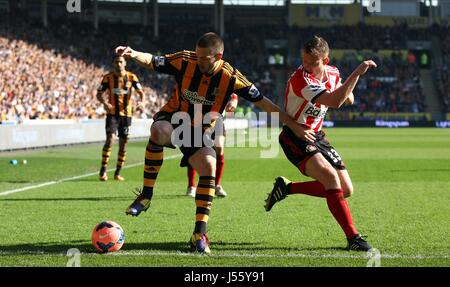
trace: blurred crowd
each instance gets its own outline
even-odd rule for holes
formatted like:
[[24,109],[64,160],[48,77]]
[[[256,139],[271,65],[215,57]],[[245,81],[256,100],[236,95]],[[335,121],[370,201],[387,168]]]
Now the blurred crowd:
[[[28,119],[91,119],[102,118],[106,115],[103,107],[96,99],[95,95],[104,74],[112,71],[113,53],[113,48],[121,43],[125,43],[129,39],[122,39],[107,26],[102,31],[93,32],[88,26],[59,24],[59,29],[45,29],[26,18],[19,20],[5,17],[0,19],[0,72],[2,76],[0,80],[0,121],[14,120],[19,122]],[[144,109],[137,108],[138,100],[138,95],[133,92],[134,106],[134,117],[141,118],[147,118],[153,115],[167,100],[173,88],[173,82],[166,76],[154,73],[148,73],[133,63],[129,63],[127,69],[137,74],[141,81],[146,98],[146,104]]]
[[450,52],[450,31],[447,29],[443,29],[440,33],[440,38],[442,46],[441,48],[442,54],[441,63],[436,63],[437,69],[436,68],[437,87],[438,91],[441,96],[443,100],[444,106],[444,111],[450,114]]
[[342,78],[345,79],[363,59],[371,58],[379,65],[376,69],[370,69],[365,76],[360,78],[359,82],[354,91],[355,97],[354,105],[344,106],[338,112],[330,112],[331,119],[349,119],[349,112],[355,112],[360,114],[356,119],[364,119],[364,112],[381,113],[420,113],[425,112],[426,106],[425,97],[420,79],[420,74],[418,64],[410,57],[404,57],[399,51],[391,53],[390,57],[380,57],[375,54],[368,55],[356,54],[347,55],[341,61],[331,59],[331,64],[339,68]]
[[[152,29],[136,26],[116,24],[102,25],[95,31],[89,23],[52,20],[48,28],[43,28],[41,24],[28,17],[7,15],[0,18],[0,121],[34,119],[89,119],[102,118],[106,115],[101,104],[96,100],[95,95],[103,75],[112,70],[113,48],[124,43],[155,54],[170,53],[185,49],[194,49],[199,33],[213,30],[210,25],[197,25],[195,29],[176,29],[181,25],[177,22],[161,25],[159,39],[152,38]],[[330,43],[331,49],[370,49],[375,52],[369,56],[377,61],[379,68],[370,70],[366,77],[362,77],[355,91],[357,95],[355,104],[344,108],[348,112],[424,112],[426,107],[417,64],[409,57],[403,57],[395,51],[390,57],[379,58],[376,52],[380,49],[405,50],[408,39],[426,39],[431,36],[424,30],[411,31],[402,26],[390,28],[362,25],[325,28],[272,27],[256,26],[241,27],[236,24],[228,24],[224,38],[226,44],[224,58],[255,83],[264,95],[276,101],[275,89],[276,81],[274,66],[267,63],[268,52],[264,45],[265,39],[288,39],[292,50],[300,51],[303,41],[318,33]],[[130,61],[126,69],[137,74],[143,86],[147,102],[144,109],[134,108],[134,118],[150,118],[163,105],[172,94],[174,81],[171,77],[146,71]],[[450,40],[447,30],[442,29],[444,60],[437,73],[439,89],[450,112],[449,84]],[[339,68],[344,80],[366,55],[359,53],[344,56],[340,61],[332,59],[331,64]],[[300,60],[291,58],[286,73],[287,74],[298,66]],[[346,117],[346,113],[331,113],[334,118]],[[352,37],[341,37],[341,35],[352,35]],[[138,103],[136,93],[134,103]]]

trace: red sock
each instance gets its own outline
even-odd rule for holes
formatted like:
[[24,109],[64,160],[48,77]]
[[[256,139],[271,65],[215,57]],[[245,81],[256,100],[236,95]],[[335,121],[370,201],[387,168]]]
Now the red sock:
[[326,197],[327,195],[325,188],[320,182],[316,181],[313,181],[309,182],[293,182],[288,186],[290,186],[289,193],[292,194],[298,193],[312,196],[321,197]]
[[224,154],[220,155],[217,155],[216,172],[216,186],[219,185],[220,185],[222,179],[224,167],[224,162],[225,164],[224,158]]
[[197,186],[195,184],[196,170],[190,166],[188,166],[187,177],[188,175],[188,187],[193,187]]
[[353,225],[351,214],[346,200],[344,198],[342,189],[331,189],[327,190],[327,194],[326,198],[329,209],[343,230],[347,238],[350,238],[359,233]]

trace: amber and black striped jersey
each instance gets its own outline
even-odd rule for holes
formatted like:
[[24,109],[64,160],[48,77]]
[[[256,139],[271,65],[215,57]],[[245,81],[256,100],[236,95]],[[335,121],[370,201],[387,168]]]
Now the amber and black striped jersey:
[[197,56],[195,52],[191,51],[182,51],[176,53],[163,56],[154,56],[151,65],[152,69],[159,72],[175,76],[176,84],[174,93],[166,105],[162,107],[161,111],[173,113],[178,111],[187,112],[193,119],[194,115],[194,104],[200,104],[204,115],[210,112],[215,112],[222,114],[233,93],[251,102],[258,102],[263,98],[258,89],[237,70],[228,63],[220,59],[219,65],[211,75],[201,73],[197,64]]
[[134,88],[136,90],[142,90],[138,77],[134,74],[127,71],[125,76],[116,75],[113,71],[103,76],[102,82],[97,91],[103,91],[109,90],[109,97],[108,101],[113,107],[108,113],[108,115],[118,115],[123,116],[132,117],[132,109],[131,88]]

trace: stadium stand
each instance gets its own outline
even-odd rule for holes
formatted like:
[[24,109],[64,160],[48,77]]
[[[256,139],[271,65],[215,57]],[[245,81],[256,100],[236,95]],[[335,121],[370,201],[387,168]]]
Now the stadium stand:
[[438,92],[439,92],[444,104],[444,108],[447,113],[450,113],[450,95],[449,91],[450,87],[450,30],[442,28],[439,33],[441,43],[442,59],[441,63],[437,63],[437,69],[435,75],[436,75],[437,85]]
[[[49,119],[91,119],[104,117],[104,110],[95,99],[95,93],[102,75],[111,69],[113,47],[119,44],[127,43],[156,54],[169,53],[193,47],[199,34],[215,29],[209,24],[198,25],[197,29],[176,29],[184,23],[175,21],[160,26],[160,37],[154,40],[151,29],[136,25],[111,24],[99,26],[98,30],[92,29],[92,24],[59,19],[49,19],[51,26],[59,29],[44,28],[38,19],[11,12],[0,17],[0,70],[4,76],[0,80],[0,120]],[[347,55],[342,59],[332,59],[331,64],[339,67],[344,79],[362,58],[372,56],[379,64],[379,69],[370,70],[368,77],[362,79],[356,90],[357,95],[355,104],[337,112],[328,113],[331,119],[348,119],[358,113],[358,119],[369,119],[364,113],[415,113],[426,112],[425,95],[421,84],[419,69],[413,58],[401,56],[399,50],[406,49],[408,40],[429,40],[431,36],[428,29],[408,29],[406,24],[390,27],[359,24],[354,26],[335,26],[328,28],[288,26],[284,24],[274,25],[252,25],[242,26],[228,20],[224,37],[226,45],[225,58],[255,82],[263,94],[279,103],[275,87],[277,83],[274,67],[267,64],[268,53],[263,47],[263,39],[295,39],[292,50],[299,51],[304,40],[318,34],[326,38],[332,49],[351,49],[357,52]],[[144,110],[135,109],[134,118],[149,118],[163,105],[171,94],[174,84],[170,77],[154,73],[148,73],[133,63],[129,63],[127,68],[137,74],[143,85],[148,102]],[[447,29],[432,29],[433,33],[440,33],[444,57],[437,74],[437,85],[446,107],[450,112],[450,98],[447,92],[449,84],[449,38]],[[290,61],[284,71],[285,79],[298,66],[300,53],[291,56]],[[382,49],[392,50],[391,55],[381,57],[377,52]],[[370,49],[374,54],[364,56],[363,49]],[[342,37],[343,33],[353,37]]]

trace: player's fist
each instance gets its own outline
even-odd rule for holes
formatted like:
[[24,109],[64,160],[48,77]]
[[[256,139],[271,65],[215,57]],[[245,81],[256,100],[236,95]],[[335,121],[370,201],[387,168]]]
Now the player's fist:
[[145,101],[141,101],[137,103],[137,108],[143,110],[145,109],[146,102]]
[[110,112],[112,111],[112,105],[108,103],[104,103],[104,110],[109,113]]
[[312,142],[313,142],[316,140],[314,130],[310,129],[308,129],[297,123],[291,128],[291,129],[297,137],[305,141]]
[[135,52],[131,47],[127,46],[119,46],[115,48],[115,52],[118,56],[122,56],[127,59],[133,58],[133,57],[135,54]]
[[237,100],[230,100],[227,104],[225,108],[225,111],[228,112],[234,112],[236,110],[238,102]]
[[234,112],[236,110],[238,103],[238,97],[237,95],[233,93],[231,96],[231,98],[228,102],[225,108],[225,111],[228,112]]
[[371,60],[367,60],[363,62],[357,67],[356,72],[358,75],[362,75],[365,74],[370,67],[377,67],[377,66],[375,62]]

